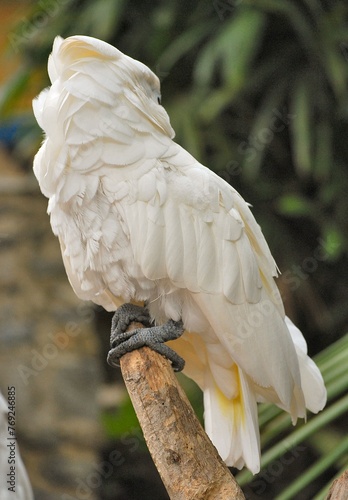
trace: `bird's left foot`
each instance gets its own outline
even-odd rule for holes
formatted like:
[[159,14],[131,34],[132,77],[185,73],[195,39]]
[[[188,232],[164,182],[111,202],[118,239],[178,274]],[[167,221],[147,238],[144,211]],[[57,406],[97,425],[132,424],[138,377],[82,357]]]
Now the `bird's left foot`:
[[[111,336],[110,342],[111,346],[107,360],[111,366],[119,366],[119,361],[122,356],[127,353],[142,347],[146,346],[159,353],[171,361],[174,371],[180,371],[184,368],[185,362],[178,354],[164,343],[170,340],[174,340],[178,338],[182,335],[184,330],[182,321],[177,322],[170,320],[162,326],[151,326],[151,321],[147,310],[148,309],[130,304],[124,304],[115,313],[112,321]],[[140,322],[148,328],[141,328],[130,331],[125,331],[132,321]]]

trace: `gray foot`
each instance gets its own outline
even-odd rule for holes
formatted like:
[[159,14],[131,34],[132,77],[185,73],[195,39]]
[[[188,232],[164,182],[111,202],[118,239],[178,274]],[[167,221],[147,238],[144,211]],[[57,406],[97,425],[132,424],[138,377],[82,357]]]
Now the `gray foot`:
[[[151,320],[148,312],[146,308],[133,305],[134,304],[123,304],[115,313],[112,322],[110,343],[111,349],[108,354],[107,362],[112,366],[119,366],[119,359],[125,354],[141,347],[148,346],[153,350],[161,354],[171,361],[174,371],[180,371],[184,368],[185,362],[177,353],[163,343],[178,338],[183,334],[183,325],[182,321],[177,322],[170,320],[162,326],[151,326]],[[125,331],[132,321],[143,323],[147,328],[136,329],[130,332]]]

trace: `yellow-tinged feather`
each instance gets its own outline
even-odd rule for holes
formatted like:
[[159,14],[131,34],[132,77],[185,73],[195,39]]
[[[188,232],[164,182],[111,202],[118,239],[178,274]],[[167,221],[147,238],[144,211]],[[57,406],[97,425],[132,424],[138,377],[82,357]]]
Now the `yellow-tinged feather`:
[[240,378],[239,369],[234,363],[230,369],[236,385],[237,387],[237,394],[234,396],[229,398],[223,393],[215,381],[215,388],[219,405],[221,410],[222,415],[226,418],[231,418],[231,408],[233,407],[232,414],[233,412],[233,418],[232,422],[233,426],[233,432],[237,434],[241,426],[246,427],[245,402],[243,395],[243,390]]

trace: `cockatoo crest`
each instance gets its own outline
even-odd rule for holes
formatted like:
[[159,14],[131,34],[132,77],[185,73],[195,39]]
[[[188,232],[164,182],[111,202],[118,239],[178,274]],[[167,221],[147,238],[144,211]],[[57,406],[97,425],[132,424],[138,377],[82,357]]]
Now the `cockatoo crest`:
[[[172,138],[176,135],[170,125],[169,118],[163,107],[158,107],[161,99],[160,82],[157,76],[145,65],[138,61],[131,58],[103,41],[92,39],[86,36],[70,37],[66,42],[60,37],[56,37],[48,64],[48,73],[53,84],[60,76],[67,79],[75,74],[76,70],[82,69],[86,63],[93,65],[96,73],[101,75],[103,85],[111,94],[111,100],[122,96],[135,106],[146,116],[148,120],[161,129]],[[91,97],[91,88],[86,88],[82,86],[80,90],[82,96]],[[106,68],[114,68],[112,73],[106,75]],[[126,110],[121,118],[128,119]],[[99,98],[99,92],[95,93],[95,99]],[[96,64],[96,59],[100,61],[99,68]]]

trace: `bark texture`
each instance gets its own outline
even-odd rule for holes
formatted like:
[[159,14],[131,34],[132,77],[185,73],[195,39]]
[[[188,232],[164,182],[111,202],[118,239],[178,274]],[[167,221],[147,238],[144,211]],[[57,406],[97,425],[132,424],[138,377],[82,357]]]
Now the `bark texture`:
[[[236,499],[241,500],[245,498],[239,486],[227,467],[221,459],[199,422],[183,390],[178,383],[169,361],[162,356],[145,347],[122,356],[120,364],[124,380],[141,426],[150,452],[171,500],[229,500]],[[138,328],[143,325],[133,323],[131,329]]]
[[329,493],[327,497],[327,500],[347,500],[348,498],[348,471],[345,471],[341,476],[334,481],[329,491]]

